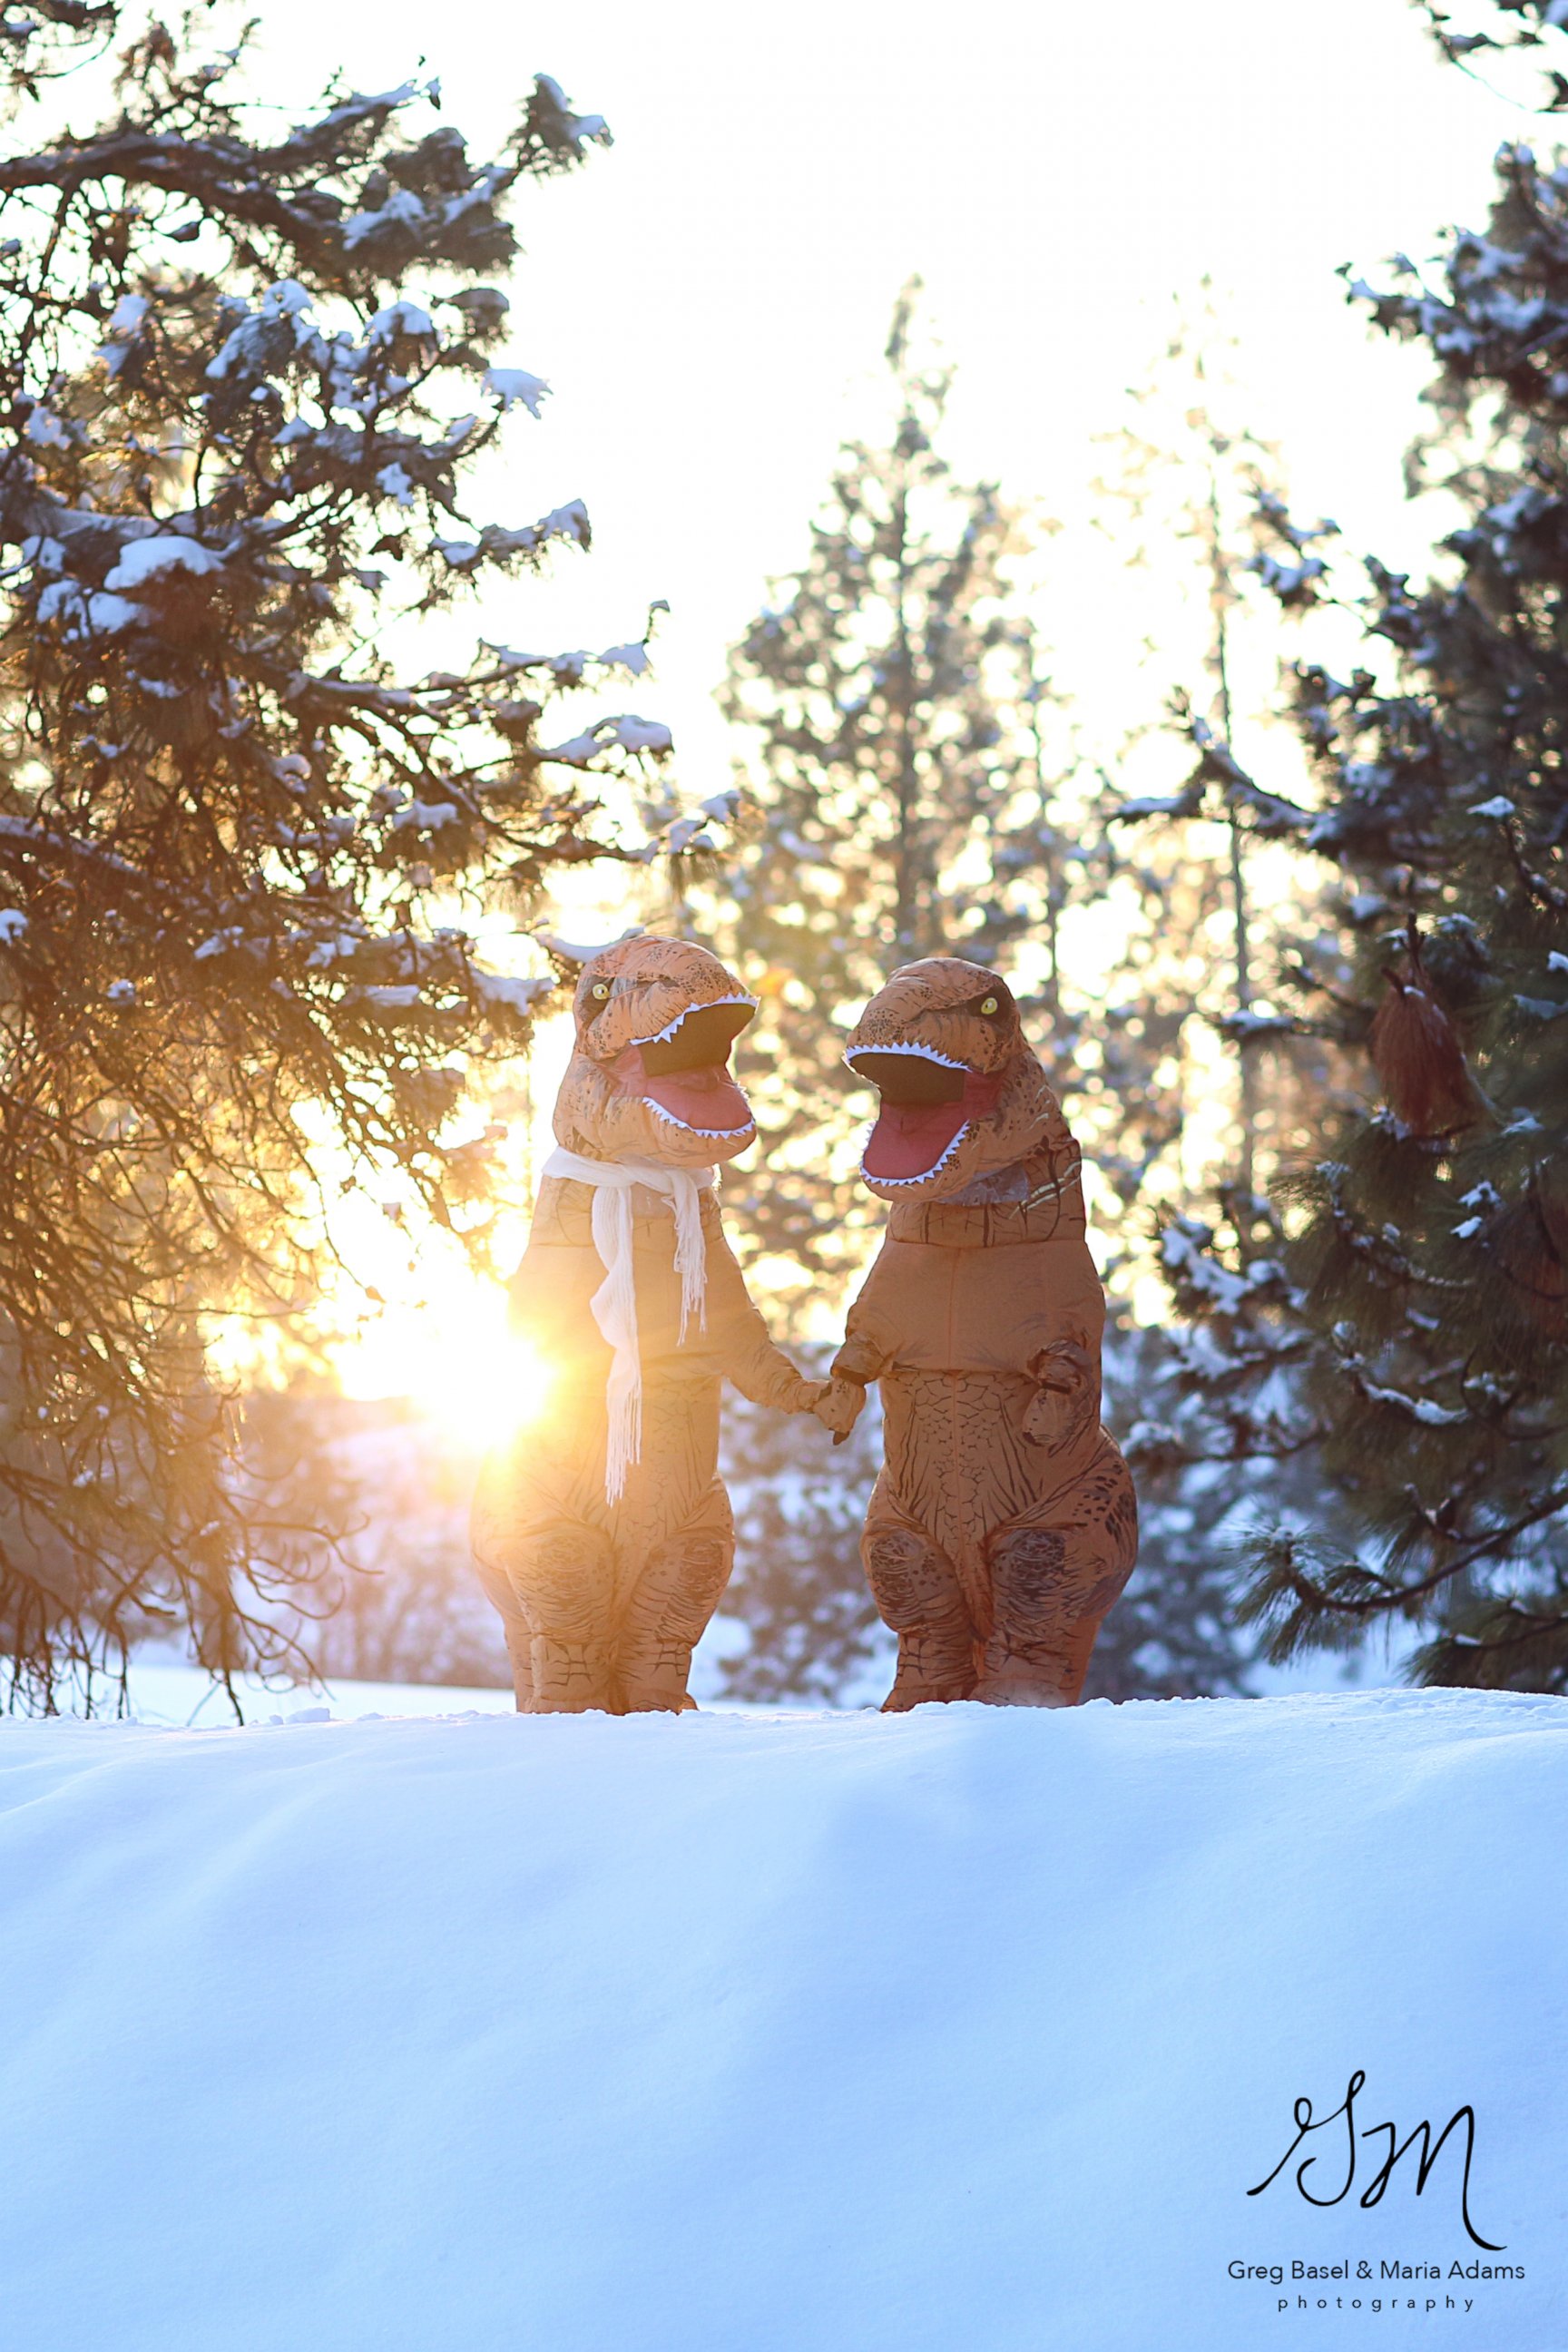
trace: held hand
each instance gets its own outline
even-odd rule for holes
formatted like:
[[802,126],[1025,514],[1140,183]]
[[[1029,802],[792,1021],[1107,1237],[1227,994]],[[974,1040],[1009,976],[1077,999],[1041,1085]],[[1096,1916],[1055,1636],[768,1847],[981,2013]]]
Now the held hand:
[[836,1377],[821,1385],[821,1391],[812,1408],[819,1421],[833,1433],[835,1444],[842,1444],[850,1433],[865,1404],[865,1390],[859,1383],[841,1377]]
[[778,1408],[790,1414],[816,1414],[820,1402],[829,1385],[827,1381],[797,1375],[793,1384],[778,1401]]

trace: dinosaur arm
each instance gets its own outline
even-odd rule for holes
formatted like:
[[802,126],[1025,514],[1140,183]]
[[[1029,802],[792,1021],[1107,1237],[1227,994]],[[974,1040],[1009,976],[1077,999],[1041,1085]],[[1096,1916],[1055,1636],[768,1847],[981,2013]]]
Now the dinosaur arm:
[[770,1337],[763,1318],[747,1293],[741,1269],[721,1234],[710,1234],[708,1241],[708,1322],[727,1379],[749,1400],[791,1413],[810,1412],[825,1384],[805,1378]]
[[1091,1348],[1088,1333],[1076,1331],[1052,1341],[1031,1359],[1026,1370],[1037,1386],[1022,1422],[1026,1436],[1054,1449],[1077,1443],[1090,1426],[1098,1426],[1100,1406],[1100,1383],[1098,1350]]
[[869,1278],[849,1311],[844,1342],[834,1358],[829,1379],[814,1408],[819,1420],[832,1432],[836,1444],[845,1442],[864,1407],[867,1386],[879,1379],[893,1360],[895,1351],[891,1336],[878,1328],[874,1310],[872,1282]]
[[845,1340],[836,1355],[830,1369],[834,1381],[849,1381],[862,1388],[879,1380],[898,1357],[904,1295],[895,1265],[890,1263],[888,1244],[884,1244],[852,1304],[847,1318]]
[[831,1374],[834,1379],[848,1381],[863,1388],[879,1378],[892,1359],[892,1349],[873,1331],[856,1328],[852,1313],[845,1341],[832,1360]]

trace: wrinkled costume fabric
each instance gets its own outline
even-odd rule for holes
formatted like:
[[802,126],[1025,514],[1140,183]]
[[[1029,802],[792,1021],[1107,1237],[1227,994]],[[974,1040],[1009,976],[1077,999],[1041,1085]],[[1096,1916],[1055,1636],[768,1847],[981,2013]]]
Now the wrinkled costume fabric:
[[845,1060],[882,1096],[860,1168],[869,1189],[893,1203],[883,1245],[852,1308],[823,1413],[843,1433],[866,1382],[881,1383],[887,1453],[863,1530],[862,1557],[879,1611],[900,1642],[890,1710],[938,1699],[1059,1706],[1079,1701],[1100,1623],[1130,1577],[1137,1551],[1137,1509],[1127,1465],[1100,1421],[1104,1296],[1087,1246],[1079,1151],[1005,985],[980,967],[943,956],[904,967],[871,1002],[850,1036]]
[[544,1412],[486,1465],[476,1497],[471,1537],[480,1580],[505,1621],[519,1707],[528,1712],[678,1710],[685,1706],[691,1654],[728,1581],[734,1552],[731,1508],[716,1470],[721,1381],[728,1376],[747,1398],[791,1412],[809,1411],[820,1393],[772,1343],[724,1237],[713,1182],[714,1164],[744,1150],[756,1138],[749,1107],[727,1068],[731,1045],[755,1009],[732,975],[709,952],[686,942],[639,937],[608,950],[584,967],[574,996],[576,1045],[552,1115],[559,1147],[543,1171],[528,1247],[513,1283],[514,1318],[550,1372]]

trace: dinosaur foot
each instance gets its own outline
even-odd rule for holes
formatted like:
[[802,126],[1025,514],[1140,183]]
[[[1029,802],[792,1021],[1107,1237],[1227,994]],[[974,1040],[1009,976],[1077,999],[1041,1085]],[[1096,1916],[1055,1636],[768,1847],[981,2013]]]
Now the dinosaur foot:
[[968,1696],[979,1703],[999,1706],[1067,1708],[1078,1702],[1058,1684],[1036,1675],[1001,1674],[984,1675]]
[[899,1676],[880,1708],[882,1712],[906,1712],[921,1705],[954,1703],[979,1695],[972,1686],[973,1677],[954,1678],[942,1682]]

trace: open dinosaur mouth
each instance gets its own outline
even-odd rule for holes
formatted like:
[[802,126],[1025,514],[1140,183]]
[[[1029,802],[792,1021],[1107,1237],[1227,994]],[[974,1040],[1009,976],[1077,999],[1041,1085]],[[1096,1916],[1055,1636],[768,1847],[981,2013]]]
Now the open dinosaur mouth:
[[935,1175],[965,1139],[974,1119],[993,1110],[1001,1088],[1001,1075],[983,1075],[929,1048],[903,1044],[856,1052],[845,1057],[849,1067],[879,1088],[882,1105],[866,1142],[861,1165],[864,1176],[884,1185],[918,1184]]
[[731,1140],[752,1130],[754,1124],[746,1099],[728,1069],[728,1056],[735,1037],[752,1017],[756,1006],[750,997],[735,997],[688,1008],[655,1036],[633,1042],[613,1066],[622,1090],[635,1094],[662,1119],[696,1135]]

